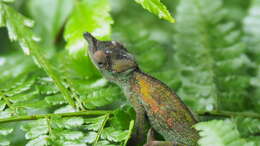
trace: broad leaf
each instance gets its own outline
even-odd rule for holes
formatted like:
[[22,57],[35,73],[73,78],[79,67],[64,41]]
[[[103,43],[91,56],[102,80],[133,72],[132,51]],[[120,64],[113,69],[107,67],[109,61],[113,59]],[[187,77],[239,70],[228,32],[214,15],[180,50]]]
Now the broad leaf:
[[165,5],[160,2],[160,0],[134,0],[138,3],[142,5],[142,7],[146,9],[150,12],[156,15],[160,18],[164,19],[172,23],[176,22],[175,21],[175,20],[171,15],[169,11],[167,9]]
[[109,14],[109,9],[110,11],[108,0],[82,0],[77,2],[73,11],[66,25],[65,30],[64,37],[67,42],[66,47],[69,53],[72,58],[72,63],[75,69],[82,73],[85,73],[85,75],[92,76],[97,74],[96,70],[87,56],[87,44],[83,37],[83,32],[89,32],[98,38],[102,40],[106,40],[110,38],[111,29],[110,26],[113,22]]
[[212,121],[206,122],[202,122],[195,125],[195,128],[198,130],[201,137],[199,141],[198,140],[198,144],[202,146],[206,146],[211,145],[214,140],[214,143],[219,146],[224,146],[229,145],[227,146],[238,145],[251,145],[245,141],[247,140],[241,138],[239,134],[239,133],[235,127],[235,125],[229,120],[221,121],[223,120],[214,120]]
[[58,34],[60,32],[65,21],[69,15],[72,9],[74,4],[74,0],[65,0],[67,1],[59,0],[35,0],[31,0],[27,3],[29,11],[33,18],[37,23],[37,29],[43,38],[49,43],[53,43],[53,42]]

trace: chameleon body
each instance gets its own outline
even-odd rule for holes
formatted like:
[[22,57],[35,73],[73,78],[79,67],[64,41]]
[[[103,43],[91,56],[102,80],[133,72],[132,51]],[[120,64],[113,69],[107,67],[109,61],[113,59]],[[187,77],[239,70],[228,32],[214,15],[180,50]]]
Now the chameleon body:
[[[147,116],[152,128],[164,137],[165,141],[169,141],[168,145],[178,144],[179,145],[187,145],[191,146],[196,144],[199,137],[198,133],[192,126],[197,122],[193,115],[177,95],[166,85],[160,81],[142,72],[139,68],[132,54],[129,53],[126,48],[124,48],[122,44],[114,41],[100,41],[95,38],[89,33],[84,33],[84,38],[88,41],[89,47],[89,55],[92,61],[104,77],[120,86],[123,89],[126,96],[136,111],[136,125],[135,123],[136,132],[134,136],[133,136],[135,140],[141,143],[145,135],[145,128],[146,116]],[[147,145],[164,145],[163,142],[147,142]]]

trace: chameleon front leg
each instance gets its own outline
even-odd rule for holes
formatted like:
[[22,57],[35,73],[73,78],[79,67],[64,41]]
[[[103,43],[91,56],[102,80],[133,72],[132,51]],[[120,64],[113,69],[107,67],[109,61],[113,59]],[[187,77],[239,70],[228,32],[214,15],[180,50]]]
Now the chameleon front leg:
[[187,145],[179,143],[180,142],[170,141],[159,141],[155,140],[154,134],[154,130],[151,128],[150,128],[148,133],[147,136],[147,143],[143,146],[187,146]]
[[129,142],[128,143],[129,146],[136,146],[144,144],[145,140],[146,133],[147,131],[148,121],[146,116],[144,107],[135,99],[131,98],[130,101],[136,113],[135,128],[133,129],[135,129],[133,133]]

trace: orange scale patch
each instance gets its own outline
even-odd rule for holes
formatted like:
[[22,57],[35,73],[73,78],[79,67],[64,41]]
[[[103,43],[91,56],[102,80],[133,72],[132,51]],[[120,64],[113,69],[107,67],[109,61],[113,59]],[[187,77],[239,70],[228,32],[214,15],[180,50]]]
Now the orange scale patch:
[[158,103],[155,99],[151,98],[151,92],[150,94],[151,88],[151,84],[150,86],[149,82],[146,81],[145,78],[138,78],[139,84],[139,89],[140,87],[139,91],[141,95],[141,97],[145,103],[146,103],[151,107],[151,111],[154,113],[158,113],[163,114],[165,113],[160,109],[160,105]]
[[172,118],[168,118],[166,121],[167,125],[171,128],[173,128],[174,124],[173,126],[173,119]]

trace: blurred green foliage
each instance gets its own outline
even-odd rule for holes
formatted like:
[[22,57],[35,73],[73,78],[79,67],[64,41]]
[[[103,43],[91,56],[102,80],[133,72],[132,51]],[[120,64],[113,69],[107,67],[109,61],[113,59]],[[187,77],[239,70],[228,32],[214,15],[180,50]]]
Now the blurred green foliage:
[[[259,52],[260,42],[260,0],[160,0],[138,0],[134,1],[120,0],[41,0],[0,0],[0,145],[80,145],[125,145],[129,139],[133,128],[134,112],[119,88],[102,77],[92,64],[87,55],[87,45],[82,36],[83,32],[90,32],[100,39],[105,40],[113,39],[122,42],[135,56],[142,70],[158,78],[170,86],[194,112],[218,111],[243,112],[256,113],[260,111],[260,66]],[[222,120],[217,119],[199,123],[194,127],[200,131],[201,138],[198,143],[204,146],[214,144],[219,146],[228,145],[259,145],[260,120],[256,118],[248,117],[233,117]],[[34,118],[29,115],[40,115],[47,114],[49,116]],[[23,118],[32,120],[20,122],[18,120]],[[87,115],[88,111],[94,112],[91,116]],[[75,115],[65,115],[73,111]]]

